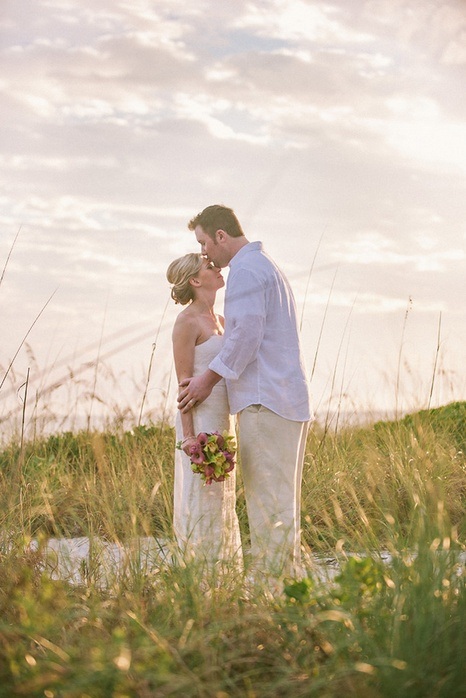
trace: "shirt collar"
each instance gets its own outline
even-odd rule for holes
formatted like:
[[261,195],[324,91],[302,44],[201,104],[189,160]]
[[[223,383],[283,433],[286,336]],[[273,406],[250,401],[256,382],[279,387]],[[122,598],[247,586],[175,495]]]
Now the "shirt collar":
[[229,266],[231,268],[235,266],[244,256],[250,252],[257,251],[262,251],[263,247],[262,242],[258,241],[253,241],[255,242],[250,242],[243,246],[234,256],[230,261]]

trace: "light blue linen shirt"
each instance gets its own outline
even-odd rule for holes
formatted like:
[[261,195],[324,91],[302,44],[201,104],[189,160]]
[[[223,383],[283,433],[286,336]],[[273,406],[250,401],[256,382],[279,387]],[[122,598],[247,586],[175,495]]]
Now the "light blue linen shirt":
[[210,369],[225,378],[227,387],[231,413],[236,414],[249,405],[260,404],[288,420],[304,422],[311,418],[309,387],[302,358],[297,324],[295,300],[289,283],[273,261],[263,250],[262,242],[251,242],[240,249],[231,261],[225,296],[225,334],[222,349],[209,365]]

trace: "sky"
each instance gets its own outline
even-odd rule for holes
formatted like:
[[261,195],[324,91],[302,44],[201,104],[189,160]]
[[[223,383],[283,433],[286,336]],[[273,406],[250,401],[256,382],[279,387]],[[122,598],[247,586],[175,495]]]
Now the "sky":
[[259,240],[289,278],[296,298],[305,359],[316,413],[337,422],[341,415],[398,414],[465,399],[466,281],[466,5],[459,0],[215,0],[34,0],[2,0],[0,11],[0,434],[13,429],[63,429],[110,420],[147,423],[173,413],[176,386],[171,357],[171,328],[180,308],[172,303],[165,273],[170,261],[198,247],[186,223],[207,205],[221,203],[234,208],[249,240]]

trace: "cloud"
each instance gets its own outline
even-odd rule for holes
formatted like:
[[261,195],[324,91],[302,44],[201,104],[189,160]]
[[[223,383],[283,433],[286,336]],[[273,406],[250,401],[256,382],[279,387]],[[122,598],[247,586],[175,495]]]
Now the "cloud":
[[[356,345],[361,346],[368,331],[373,344],[388,341],[410,295],[428,325],[440,310],[455,320],[459,337],[464,326],[465,161],[464,54],[464,10],[456,0],[427,3],[417,0],[364,1],[238,0],[234,3],[136,0],[132,2],[51,0],[8,2],[0,20],[2,75],[0,79],[0,117],[4,125],[0,139],[0,259],[5,259],[15,230],[23,226],[1,290],[7,355],[23,329],[57,285],[60,289],[41,320],[47,337],[33,336],[42,346],[55,324],[61,342],[76,342],[93,331],[99,333],[104,309],[108,304],[108,332],[144,318],[149,325],[162,315],[169,292],[164,272],[172,258],[197,248],[186,222],[206,205],[219,201],[235,207],[250,239],[262,239],[268,251],[289,273],[299,304],[306,304],[314,330],[334,284],[329,314],[336,313],[328,345],[340,335],[339,321],[354,308]],[[309,270],[321,237],[314,270],[305,301]],[[175,318],[176,308],[168,309],[167,322]],[[163,355],[170,356],[169,331]],[[138,361],[137,351],[121,363]]]
[[242,17],[237,20],[236,26],[246,28],[252,28],[262,35],[288,41],[298,41],[315,42],[319,44],[328,44],[348,42],[365,43],[372,41],[374,36],[356,30],[346,23],[341,21],[340,15],[341,11],[337,3],[331,3],[318,5],[308,3],[303,0],[274,0],[270,2],[264,2],[250,3]]

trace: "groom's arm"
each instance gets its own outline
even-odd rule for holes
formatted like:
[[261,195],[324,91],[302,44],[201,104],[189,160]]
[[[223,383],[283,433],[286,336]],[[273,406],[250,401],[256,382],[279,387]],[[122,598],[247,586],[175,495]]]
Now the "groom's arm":
[[241,269],[234,272],[234,281],[229,292],[225,307],[225,314],[228,327],[228,332],[222,348],[219,353],[209,364],[209,368],[223,377],[230,380],[237,380],[249,364],[255,360],[264,337],[267,310],[266,291],[265,286],[253,271]]

